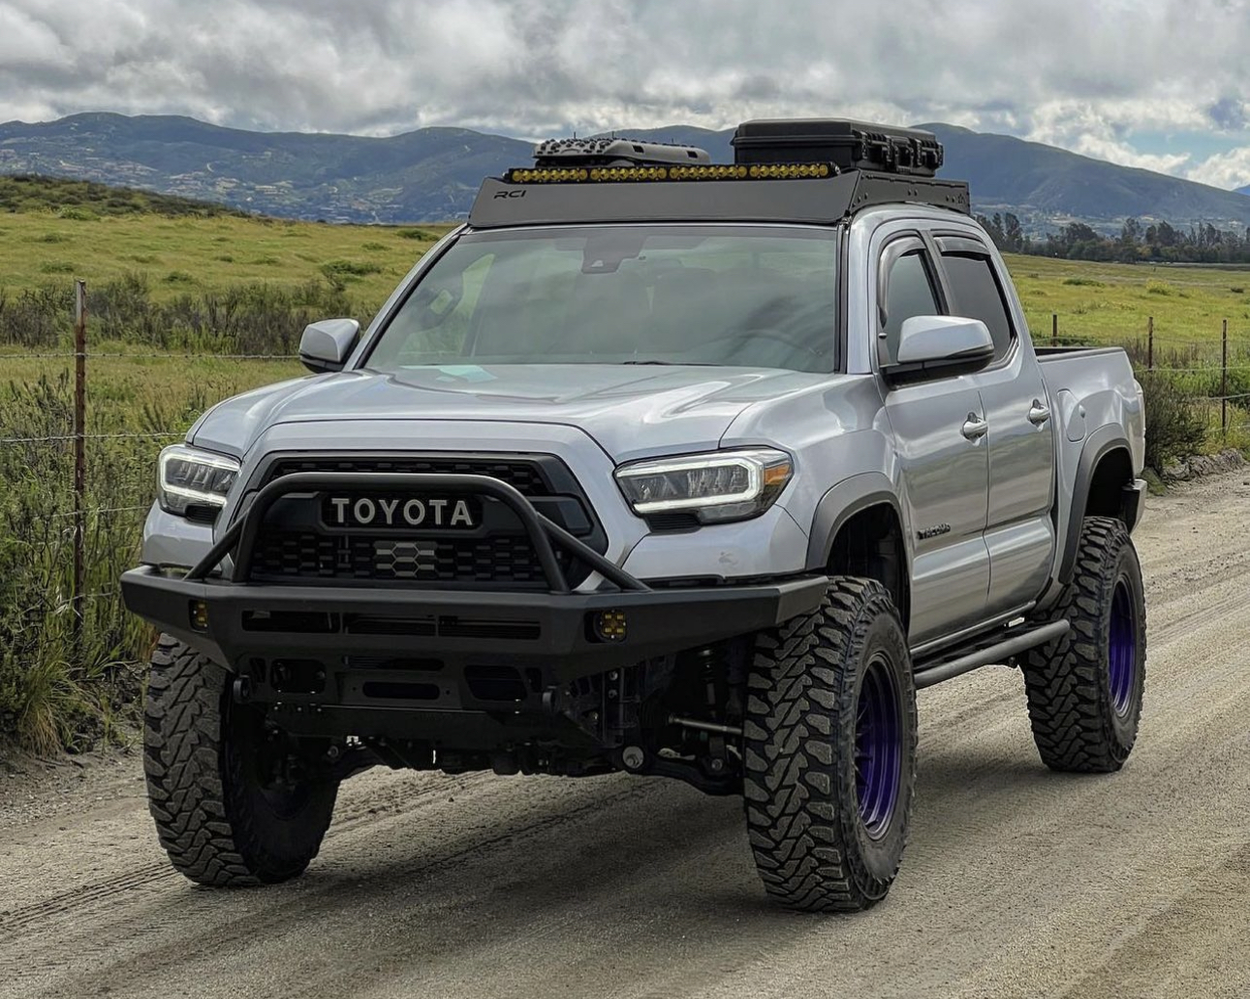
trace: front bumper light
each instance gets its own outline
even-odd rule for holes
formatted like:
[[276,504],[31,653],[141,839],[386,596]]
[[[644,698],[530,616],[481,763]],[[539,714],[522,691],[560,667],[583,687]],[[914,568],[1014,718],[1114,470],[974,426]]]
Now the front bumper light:
[[634,512],[642,517],[670,513],[690,513],[706,524],[746,519],[762,514],[778,497],[793,475],[793,460],[786,452],[768,448],[754,448],[666,459],[642,461],[619,467],[615,474],[618,484]]
[[240,471],[240,463],[233,458],[183,445],[173,445],[162,450],[158,464],[158,501],[162,509],[173,514],[185,516],[192,507],[221,508]]

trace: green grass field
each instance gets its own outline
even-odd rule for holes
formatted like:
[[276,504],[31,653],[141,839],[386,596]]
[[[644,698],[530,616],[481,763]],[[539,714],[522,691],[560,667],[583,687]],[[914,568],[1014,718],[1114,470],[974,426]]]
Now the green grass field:
[[1085,342],[1127,342],[1146,335],[1148,317],[1154,317],[1157,343],[1219,341],[1222,321],[1228,318],[1230,339],[1250,340],[1250,271],[1158,265],[1079,262],[1010,254],[1006,259],[1034,337],[1043,344],[1051,334],[1052,314],[1058,314],[1060,337]]
[[[134,699],[136,674],[125,664],[145,657],[152,634],[122,610],[116,597],[117,575],[136,561],[144,510],[152,496],[155,458],[162,444],[178,438],[202,410],[225,396],[304,373],[294,360],[238,360],[216,355],[235,352],[289,352],[303,323],[332,311],[368,321],[399,280],[447,227],[396,228],[325,225],[214,215],[107,214],[79,206],[63,212],[40,210],[0,213],[0,330],[9,345],[0,344],[0,731],[41,749],[88,743],[109,730],[109,719]],[[1221,320],[1229,319],[1232,360],[1250,369],[1250,273],[1226,270],[1083,263],[1013,256],[1008,261],[1037,341],[1049,342],[1052,313],[1057,313],[1063,342],[1126,343],[1145,337],[1147,317],[1155,318],[1157,360],[1180,367],[1206,368],[1218,357]],[[28,355],[70,351],[70,286],[76,277],[102,296],[89,330],[88,432],[105,436],[88,443],[88,600],[84,644],[75,646],[67,610],[72,566],[68,513],[73,508],[69,443],[28,439],[63,436],[71,431],[71,358]],[[1180,408],[1197,413],[1197,439],[1221,447],[1217,404],[1194,407],[1184,397],[1216,395],[1217,373],[1185,372]],[[24,336],[27,323],[39,326],[38,335]],[[1239,429],[1227,441],[1242,443]]]
[[241,283],[262,282],[292,288],[313,279],[336,279],[349,286],[355,297],[379,304],[446,226],[398,227],[343,226],[236,217],[171,217],[149,214],[71,218],[48,212],[0,214],[0,289],[10,292],[80,277],[95,286],[137,271],[146,275],[155,299],[168,299],[188,291],[219,291]]

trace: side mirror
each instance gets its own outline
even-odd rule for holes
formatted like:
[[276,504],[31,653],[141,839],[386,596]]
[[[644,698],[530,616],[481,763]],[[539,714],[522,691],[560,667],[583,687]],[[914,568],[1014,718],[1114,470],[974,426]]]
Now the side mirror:
[[985,324],[979,320],[946,316],[917,316],[904,320],[900,332],[897,363],[903,365],[983,364],[992,359],[995,350],[992,338]]
[[308,325],[303,332],[299,347],[299,358],[306,368],[317,373],[341,370],[356,342],[361,324],[357,320],[340,318],[319,321]]

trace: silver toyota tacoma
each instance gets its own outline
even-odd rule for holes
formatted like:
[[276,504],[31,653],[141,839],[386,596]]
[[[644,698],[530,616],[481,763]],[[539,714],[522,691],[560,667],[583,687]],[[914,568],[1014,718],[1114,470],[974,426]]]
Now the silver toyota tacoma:
[[468,221],[427,252],[365,330],[342,318],[308,326],[299,349],[312,375],[222,401],[159,458],[159,494],[145,528],[142,565],[123,577],[126,603],[163,632],[151,666],[145,751],[151,810],[172,864],[194,881],[214,885],[273,883],[301,874],[320,849],[341,780],[370,767],[580,776],[619,772],[678,778],[707,793],[741,795],[755,862],[768,893],[801,910],[860,910],[882,899],[895,878],[908,834],[916,767],[916,690],[994,663],[1019,668],[1040,759],[1051,768],[1092,774],[1119,770],[1135,744],[1147,651],[1142,577],[1130,535],[1143,510],[1143,403],[1123,350],[1037,348],[1001,257],[970,214],[967,185],[934,177],[943,152],[929,133],[822,119],[740,125],[732,164],[713,164],[701,149],[615,139],[544,142],[533,163],[484,182]]

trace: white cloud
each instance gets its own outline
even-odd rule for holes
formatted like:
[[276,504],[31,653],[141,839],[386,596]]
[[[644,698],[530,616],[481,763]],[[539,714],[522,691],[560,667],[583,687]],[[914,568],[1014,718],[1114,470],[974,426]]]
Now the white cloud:
[[1124,137],[1136,130],[1198,132],[1210,127],[1199,110],[1176,100],[1143,101],[1134,99],[1114,99],[1100,102],[1085,100],[1050,101],[1042,105],[1029,115],[1030,126],[1024,136],[1030,140],[1059,146],[1084,155],[1128,166],[1179,175],[1191,160],[1190,153],[1165,154],[1142,153]]
[[721,128],[750,116],[844,114],[902,122],[943,120],[973,128],[1009,132],[1125,163],[1223,178],[1219,161],[1196,165],[1182,153],[1142,152],[1132,141],[1140,132],[1217,133],[1247,141],[1244,53],[1250,50],[1250,6],[1243,0],[1057,0],[1005,3],[998,0],[897,0],[876,4],[830,0],[357,0],[0,0],[0,118],[44,119],[84,110],[186,114],[240,127],[388,133],[428,125],[458,125],[521,135],[681,122]]
[[1067,146],[1074,152],[1126,166],[1141,168],[1157,172],[1178,175],[1183,173],[1182,169],[1191,159],[1190,154],[1152,154],[1140,153],[1127,144],[1091,135],[1080,136],[1074,143]]
[[1188,171],[1187,175],[1189,179],[1219,187],[1236,189],[1250,185],[1250,145],[1212,156]]

